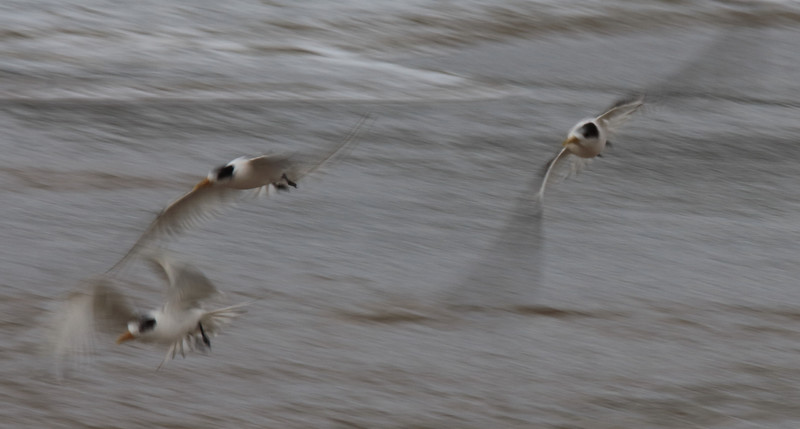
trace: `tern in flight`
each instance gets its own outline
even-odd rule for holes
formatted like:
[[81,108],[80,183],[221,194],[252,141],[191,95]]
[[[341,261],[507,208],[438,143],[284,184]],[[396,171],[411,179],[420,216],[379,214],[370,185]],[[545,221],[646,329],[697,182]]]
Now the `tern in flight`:
[[285,155],[264,155],[252,157],[240,157],[214,169],[191,190],[167,206],[151,223],[123,258],[116,263],[107,273],[115,272],[133,257],[149,249],[152,244],[162,240],[174,238],[204,221],[214,218],[243,198],[257,196],[297,187],[297,182],[329,163],[341,157],[353,147],[362,127],[370,116],[366,114],[340,143],[324,154],[315,156],[297,154]]
[[569,132],[562,144],[562,148],[554,158],[547,163],[541,185],[537,197],[539,201],[543,199],[546,186],[551,182],[564,179],[569,176],[578,172],[596,157],[600,157],[606,146],[610,145],[609,136],[615,133],[622,124],[628,120],[633,113],[643,105],[645,98],[640,96],[634,99],[627,98],[617,102],[611,107],[597,117],[585,119],[577,123]]
[[199,269],[187,263],[179,261],[162,253],[148,258],[166,285],[165,300],[161,306],[144,312],[135,311],[120,287],[120,281],[108,275],[102,275],[86,280],[82,287],[71,294],[62,302],[52,322],[52,351],[57,358],[85,355],[93,351],[94,342],[99,334],[120,334],[116,340],[118,344],[131,341],[168,346],[167,354],[159,367],[178,354],[184,357],[187,351],[210,349],[210,339],[219,333],[222,327],[245,312],[244,307],[247,303],[208,310],[202,302],[218,294],[216,287]]

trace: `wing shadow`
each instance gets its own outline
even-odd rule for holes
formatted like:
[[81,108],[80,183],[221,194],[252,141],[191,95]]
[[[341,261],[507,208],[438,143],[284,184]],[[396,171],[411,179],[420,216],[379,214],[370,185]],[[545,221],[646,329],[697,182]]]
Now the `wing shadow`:
[[541,201],[534,197],[542,179],[537,175],[530,179],[523,193],[518,197],[504,226],[469,271],[466,277],[452,289],[445,293],[445,306],[455,310],[480,311],[495,310],[514,310],[520,308],[534,306],[537,290],[542,282],[542,275],[544,255],[544,244],[542,206]]

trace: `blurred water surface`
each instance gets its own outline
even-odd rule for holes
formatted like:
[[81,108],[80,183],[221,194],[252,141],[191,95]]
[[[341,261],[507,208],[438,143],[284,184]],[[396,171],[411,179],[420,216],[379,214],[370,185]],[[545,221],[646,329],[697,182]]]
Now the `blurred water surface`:
[[[800,233],[797,122],[800,7],[794,2],[556,1],[348,1],[110,2],[72,0],[3,3],[0,7],[0,180],[2,228],[0,254],[2,421],[19,427],[474,427],[609,428],[613,427],[794,428],[798,426],[800,319],[796,236]],[[200,267],[235,301],[255,299],[250,312],[214,341],[212,353],[175,361],[156,373],[163,350],[101,343],[95,360],[58,381],[40,350],[46,336],[40,326],[58,300],[88,276],[107,270],[127,249],[156,213],[218,164],[244,154],[311,149],[340,140],[364,112],[378,117],[349,158],[290,193],[244,205],[192,233],[173,247]],[[614,147],[582,175],[551,189],[542,212],[530,202],[538,173],[574,122],[598,113],[621,95],[644,90],[659,96],[614,139]],[[142,266],[127,274],[148,286],[131,293],[143,309],[159,301],[156,280]]]

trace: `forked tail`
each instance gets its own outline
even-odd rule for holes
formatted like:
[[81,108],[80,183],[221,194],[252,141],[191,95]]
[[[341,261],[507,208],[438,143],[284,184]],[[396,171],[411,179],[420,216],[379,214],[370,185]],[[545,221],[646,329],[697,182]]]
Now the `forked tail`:
[[217,334],[221,328],[231,322],[238,317],[246,313],[246,308],[250,303],[246,302],[207,312],[202,318],[200,322],[204,325],[206,333],[213,336]]

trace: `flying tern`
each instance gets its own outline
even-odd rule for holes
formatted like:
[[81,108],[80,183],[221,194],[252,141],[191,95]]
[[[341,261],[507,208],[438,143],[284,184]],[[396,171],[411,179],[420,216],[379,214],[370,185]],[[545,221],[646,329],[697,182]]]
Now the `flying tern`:
[[143,312],[135,312],[128,298],[121,290],[119,280],[109,275],[101,275],[87,280],[84,285],[66,298],[61,304],[53,319],[51,344],[53,353],[59,360],[71,355],[76,356],[88,355],[94,348],[94,343],[99,334],[118,333],[117,343],[136,341],[167,346],[167,353],[159,367],[178,354],[185,357],[186,351],[210,349],[210,339],[219,333],[222,327],[245,312],[246,303],[209,310],[202,303],[218,293],[211,281],[196,267],[163,254],[148,258],[166,285],[165,299],[162,306]]
[[617,102],[597,117],[585,119],[573,126],[562,143],[562,147],[556,156],[547,163],[541,185],[537,195],[538,200],[543,199],[546,186],[551,182],[564,179],[569,176],[578,172],[596,157],[602,156],[602,152],[606,146],[610,145],[609,136],[615,133],[621,125],[625,123],[644,103],[644,97],[640,96],[633,99],[627,98]]
[[243,198],[271,194],[278,191],[297,187],[297,182],[332,161],[341,157],[354,146],[361,128],[370,116],[366,115],[359,121],[342,142],[326,153],[315,156],[298,154],[284,155],[264,155],[252,157],[239,157],[210,171],[207,176],[195,185],[193,189],[174,201],[161,211],[122,259],[117,262],[108,272],[115,272],[133,257],[148,249],[150,245],[161,240],[174,238],[204,221],[214,218]]

